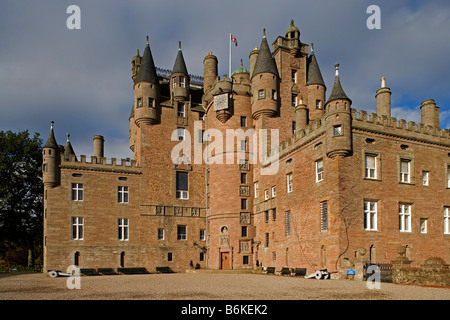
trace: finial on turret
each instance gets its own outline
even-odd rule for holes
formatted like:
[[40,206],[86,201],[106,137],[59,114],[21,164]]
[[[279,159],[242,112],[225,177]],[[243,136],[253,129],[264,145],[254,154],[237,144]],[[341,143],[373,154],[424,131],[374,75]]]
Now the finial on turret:
[[266,35],[266,30],[264,27],[263,32],[263,36],[265,39]]
[[65,134],[67,135],[67,142],[71,141],[70,140],[70,133]]
[[291,19],[290,24],[292,28],[294,25],[294,19]]
[[385,77],[383,77],[385,76],[381,77],[381,88],[387,87],[386,86]]
[[335,66],[336,73],[335,74],[337,77],[339,74],[339,63],[336,63]]
[[181,41],[179,41],[179,50],[181,50]]
[[141,55],[140,54],[139,49],[137,49],[137,56]]
[[148,45],[149,43],[149,36],[147,34],[146,39]]
[[312,42],[310,45],[311,51],[311,53],[314,51],[313,44]]
[[243,68],[243,61],[241,58],[240,63],[240,68]]
[[54,125],[54,121],[51,121],[51,125],[50,129],[53,130]]

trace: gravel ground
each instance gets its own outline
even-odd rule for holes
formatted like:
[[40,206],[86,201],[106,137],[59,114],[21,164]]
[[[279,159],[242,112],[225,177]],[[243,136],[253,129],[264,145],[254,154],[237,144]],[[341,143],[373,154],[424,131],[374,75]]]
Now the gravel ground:
[[69,290],[66,285],[68,277],[51,278],[42,274],[0,274],[0,300],[159,300],[354,300],[450,300],[450,289],[382,283],[380,289],[368,289],[365,282],[348,280],[322,280],[298,278],[285,276],[254,274],[198,273],[179,273],[175,274],[119,275],[111,276],[84,276],[80,278],[80,289]]

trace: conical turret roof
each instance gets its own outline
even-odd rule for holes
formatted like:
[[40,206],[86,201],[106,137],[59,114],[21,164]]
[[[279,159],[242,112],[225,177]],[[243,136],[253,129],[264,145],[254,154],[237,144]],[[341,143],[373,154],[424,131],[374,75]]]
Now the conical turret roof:
[[71,134],[67,133],[67,140],[64,146],[64,157],[66,160],[70,160],[70,156],[75,154],[74,150],[70,142],[70,135]]
[[54,122],[52,120],[51,123],[50,133],[46,143],[45,142],[44,148],[50,148],[57,149],[59,148],[54,135],[53,126]]
[[188,73],[184,58],[182,53],[181,46],[181,41],[179,44],[179,49],[177,55],[172,72],[172,74],[177,73],[181,73],[187,75],[188,75]]
[[327,103],[333,100],[342,99],[348,100],[351,104],[351,99],[349,99],[342,88],[340,81],[339,74],[339,64],[336,64],[335,66],[336,72],[334,84],[331,94],[327,102]]
[[263,38],[261,42],[259,53],[253,70],[252,76],[253,78],[256,74],[263,73],[271,73],[279,77],[277,67],[275,61],[272,56],[265,34],[265,29]]
[[313,48],[313,44],[311,44],[311,52],[309,58],[307,80],[307,85],[314,85],[312,84],[321,85],[325,87],[326,87],[320,69],[318,65],[317,60],[314,54]]
[[148,40],[148,36],[147,39],[147,44],[144,51],[140,67],[139,66],[139,71],[137,72],[136,83],[139,82],[144,81],[152,83],[157,84],[158,80],[156,70],[151,52]]

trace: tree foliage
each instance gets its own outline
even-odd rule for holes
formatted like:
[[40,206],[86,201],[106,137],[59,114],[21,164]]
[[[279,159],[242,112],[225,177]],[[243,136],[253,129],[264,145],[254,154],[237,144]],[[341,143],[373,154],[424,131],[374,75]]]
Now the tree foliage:
[[17,133],[0,131],[0,258],[4,259],[14,251],[22,251],[27,248],[28,254],[28,261],[23,261],[29,265],[34,262],[34,252],[41,251],[42,243],[43,194],[42,173],[42,140],[36,132],[32,138],[27,130]]

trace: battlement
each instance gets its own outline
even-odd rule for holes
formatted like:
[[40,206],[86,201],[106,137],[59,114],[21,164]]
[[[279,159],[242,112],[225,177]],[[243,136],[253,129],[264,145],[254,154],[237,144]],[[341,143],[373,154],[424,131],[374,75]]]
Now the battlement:
[[79,160],[76,159],[75,155],[71,155],[69,160],[66,160],[62,154],[61,159],[61,163],[60,167],[63,169],[72,169],[85,170],[102,171],[119,172],[130,173],[134,173],[138,174],[141,173],[140,167],[136,166],[136,160],[120,159],[118,162],[116,158],[111,158],[110,161],[105,157],[90,156],[90,162],[85,155],[81,155]]
[[394,117],[380,116],[375,113],[368,113],[362,110],[358,112],[358,111],[352,108],[351,110],[352,118],[352,127],[356,129],[400,137],[412,140],[415,140],[442,145],[450,146],[450,131],[447,129],[441,129],[430,125],[426,125],[422,123],[417,123],[413,121],[409,121],[402,119],[398,120]]

